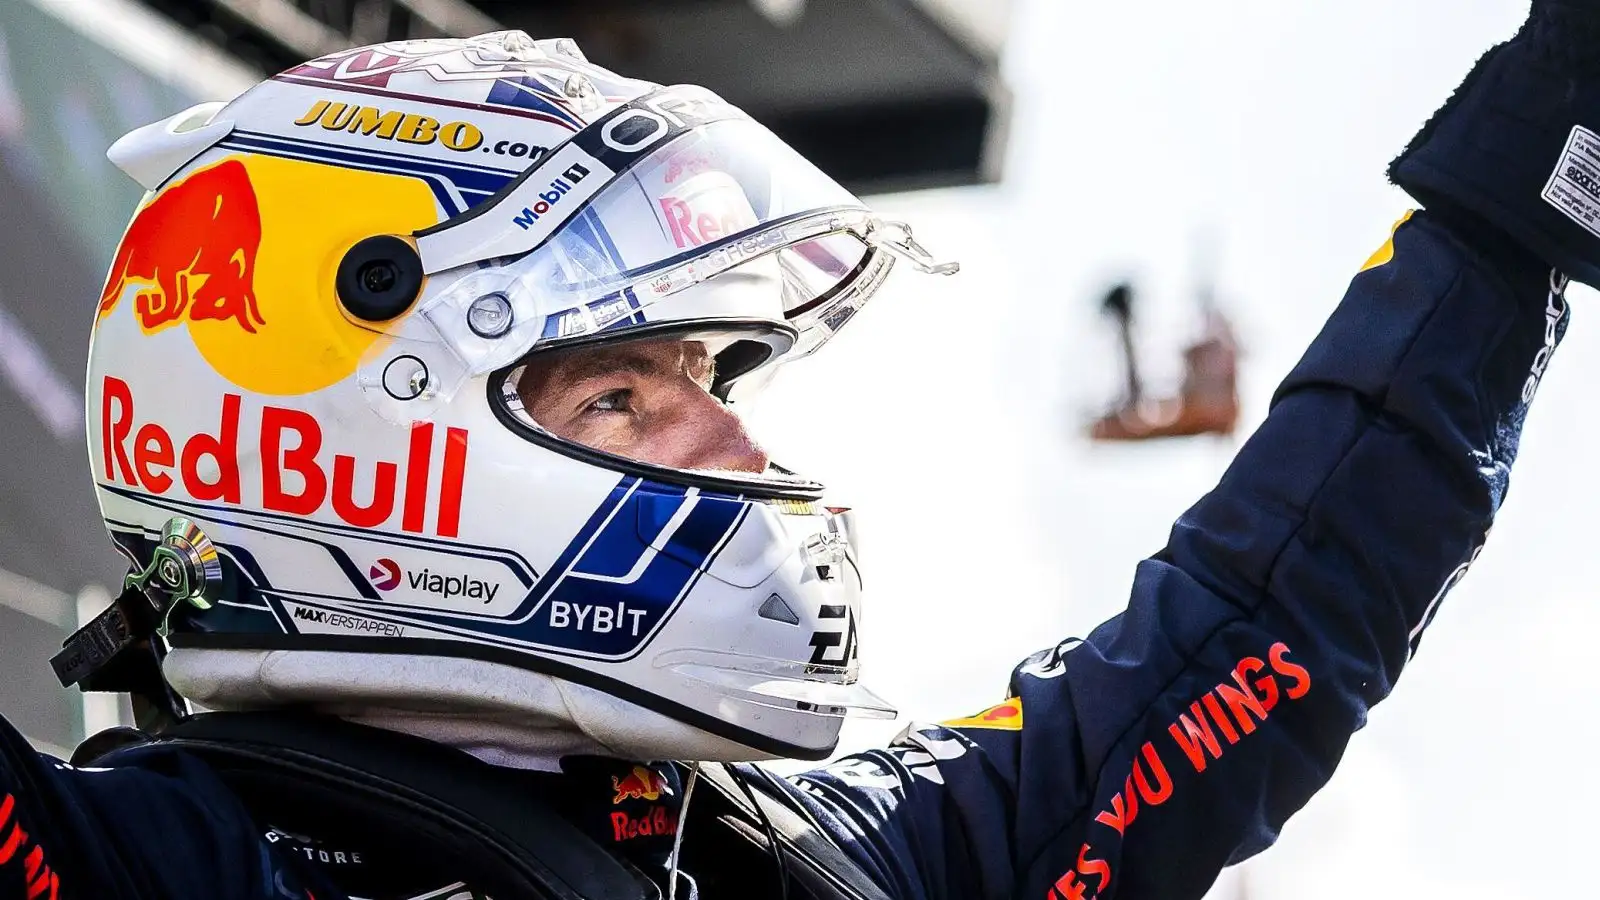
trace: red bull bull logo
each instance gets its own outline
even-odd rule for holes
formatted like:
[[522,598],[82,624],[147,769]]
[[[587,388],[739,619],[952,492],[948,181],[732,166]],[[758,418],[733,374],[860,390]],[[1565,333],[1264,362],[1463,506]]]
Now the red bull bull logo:
[[147,334],[183,321],[230,321],[252,334],[265,322],[258,307],[253,280],[263,230],[256,195],[245,166],[235,159],[200,171],[169,187],[137,212],[119,247],[98,308],[102,316],[112,311],[130,286],[138,286],[134,302],[136,318]]
[[656,772],[648,767],[635,765],[629,774],[620,778],[612,776],[612,782],[614,791],[613,804],[619,804],[630,799],[657,801],[667,790],[664,779]]
[[406,234],[439,222],[439,208],[429,184],[413,177],[243,153],[203,167],[173,182],[138,210],[117,252],[101,297],[96,327],[100,333],[121,335],[125,330],[159,343],[154,349],[181,371],[189,360],[188,343],[204,363],[233,386],[256,395],[296,396],[318,391],[353,375],[382,331],[346,319],[335,294],[330,266],[354,243],[373,234]]

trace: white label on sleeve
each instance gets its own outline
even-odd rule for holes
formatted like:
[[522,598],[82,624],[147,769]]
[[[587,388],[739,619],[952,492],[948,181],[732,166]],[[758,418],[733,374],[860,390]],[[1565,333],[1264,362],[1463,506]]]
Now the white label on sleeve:
[[1558,164],[1541,195],[1546,201],[1593,234],[1600,236],[1600,135],[1577,124],[1573,129]]

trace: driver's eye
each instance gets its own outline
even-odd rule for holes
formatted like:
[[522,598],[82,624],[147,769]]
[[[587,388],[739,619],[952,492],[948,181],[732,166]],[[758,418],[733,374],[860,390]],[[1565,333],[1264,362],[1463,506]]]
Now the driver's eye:
[[618,389],[604,393],[589,404],[588,410],[608,412],[626,412],[631,410],[632,393],[631,389]]

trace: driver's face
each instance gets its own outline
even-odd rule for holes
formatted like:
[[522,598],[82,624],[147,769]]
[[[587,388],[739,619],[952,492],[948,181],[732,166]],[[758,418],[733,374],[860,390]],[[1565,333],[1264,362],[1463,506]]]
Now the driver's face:
[[759,474],[768,469],[768,455],[751,439],[740,419],[709,393],[714,373],[714,362],[700,342],[665,339],[536,355],[526,366],[516,386],[528,416],[558,437],[634,460],[681,469],[720,470]]

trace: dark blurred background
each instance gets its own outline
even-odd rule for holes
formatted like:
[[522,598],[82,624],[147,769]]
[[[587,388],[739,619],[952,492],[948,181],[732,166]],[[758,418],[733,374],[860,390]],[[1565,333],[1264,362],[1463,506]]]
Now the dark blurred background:
[[645,80],[706,84],[756,117],[858,194],[996,180],[1008,95],[997,74],[997,62],[1011,15],[1004,0],[468,0],[146,0],[146,4],[256,69],[272,72],[347,46],[418,37],[473,34],[500,28],[519,28],[533,35],[574,37],[593,62]]

